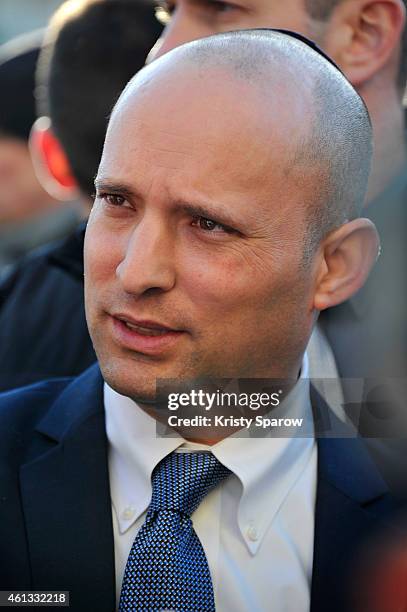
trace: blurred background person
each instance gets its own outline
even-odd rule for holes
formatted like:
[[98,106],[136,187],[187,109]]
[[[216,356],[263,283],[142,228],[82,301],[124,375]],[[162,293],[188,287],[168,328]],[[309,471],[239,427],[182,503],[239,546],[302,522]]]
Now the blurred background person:
[[74,205],[60,207],[53,197],[47,193],[38,180],[34,171],[28,146],[28,141],[31,128],[36,118],[35,97],[35,70],[44,32],[38,31],[17,38],[0,47],[0,235],[0,277],[13,264],[32,248],[61,237],[73,230],[79,220],[78,211]]
[[[155,18],[153,5],[141,0],[70,0],[59,8],[49,25],[38,62],[37,85],[38,106],[43,117],[36,123],[31,135],[31,148],[35,153],[37,170],[49,193],[61,200],[79,199],[87,214],[92,206],[93,184],[101,155],[109,113],[128,80],[144,65],[146,55],[163,28]],[[77,233],[55,246],[22,262],[4,281],[0,288],[0,389],[11,388],[47,377],[79,373],[96,360],[86,326],[83,304],[83,271],[82,256],[84,227]]]

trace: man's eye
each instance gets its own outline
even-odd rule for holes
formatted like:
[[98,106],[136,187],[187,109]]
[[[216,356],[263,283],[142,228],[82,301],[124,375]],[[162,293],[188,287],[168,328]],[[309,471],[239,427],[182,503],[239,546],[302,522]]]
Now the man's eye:
[[215,12],[224,13],[229,11],[235,8],[236,7],[232,4],[215,0],[211,0],[208,4]]
[[217,232],[232,233],[235,231],[229,227],[219,223],[211,219],[203,217],[198,217],[194,219],[193,224],[194,226],[198,227],[206,232]]
[[221,1],[223,0],[192,0],[198,7],[209,13],[216,14],[228,13],[229,12],[239,8],[239,6],[232,3]]
[[[229,12],[239,8],[236,4],[225,2],[221,0],[190,0],[191,7],[195,7],[200,9],[209,14],[221,14]],[[156,11],[155,9],[156,17],[161,24],[165,26],[170,22],[172,14],[173,14],[176,8],[176,2],[169,0],[157,0]]]
[[108,205],[119,207],[123,205],[125,201],[124,197],[119,195],[109,194],[108,194],[103,193],[98,195],[98,199],[99,198],[105,201]]

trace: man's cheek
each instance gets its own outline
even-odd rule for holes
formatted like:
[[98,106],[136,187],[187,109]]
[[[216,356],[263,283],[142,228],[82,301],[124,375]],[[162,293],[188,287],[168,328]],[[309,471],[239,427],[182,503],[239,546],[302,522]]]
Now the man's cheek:
[[226,312],[230,317],[238,305],[243,297],[236,286],[228,279],[226,274],[215,275],[207,275],[190,282],[188,286],[184,286],[191,302],[195,305],[197,313],[199,312],[200,318],[207,319],[208,324],[213,325],[215,320],[224,319]]
[[116,270],[122,259],[122,245],[115,240],[115,236],[110,232],[104,230],[102,224],[93,223],[87,230],[84,248],[84,257],[85,279],[88,275],[94,282],[99,278],[107,278],[116,275]]
[[187,290],[189,295],[194,297],[202,305],[206,304],[212,308],[218,307],[224,311],[227,303],[231,306],[245,297],[252,281],[243,273],[241,265],[226,256],[199,258],[190,255],[186,260],[187,264],[180,269],[180,279],[183,285]]

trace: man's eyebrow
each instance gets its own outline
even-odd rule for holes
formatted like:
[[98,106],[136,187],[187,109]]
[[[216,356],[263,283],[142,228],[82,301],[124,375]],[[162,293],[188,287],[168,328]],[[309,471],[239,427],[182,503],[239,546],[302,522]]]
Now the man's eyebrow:
[[213,220],[223,225],[236,229],[236,225],[239,224],[236,218],[233,217],[223,210],[218,209],[209,204],[194,204],[187,202],[178,202],[175,208],[179,211],[186,213],[194,217],[201,217]]
[[[185,213],[193,217],[201,217],[216,221],[221,224],[232,228],[237,229],[238,220],[230,215],[224,210],[220,210],[216,207],[208,203],[203,204],[193,203],[181,200],[174,205],[173,209],[179,212]],[[99,178],[95,178],[95,187],[97,191],[111,193],[115,195],[119,195],[125,198],[142,200],[143,198],[140,192],[126,184],[107,179]]]
[[136,190],[129,186],[124,183],[117,182],[112,180],[100,178],[96,178],[94,184],[97,191],[111,193],[115,195],[119,195],[125,198],[134,198],[139,199],[143,196]]

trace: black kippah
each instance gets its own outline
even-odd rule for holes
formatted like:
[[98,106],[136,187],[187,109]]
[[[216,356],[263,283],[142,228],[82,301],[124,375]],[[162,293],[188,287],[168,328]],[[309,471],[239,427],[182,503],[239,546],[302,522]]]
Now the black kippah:
[[[329,56],[313,41],[300,33],[285,29],[271,28],[255,28],[255,31],[274,32],[284,34],[298,40],[302,42],[316,52],[325,59],[333,66],[343,75],[344,74],[337,64],[333,61],[331,57]],[[246,30],[249,31],[254,31],[252,30]]]

